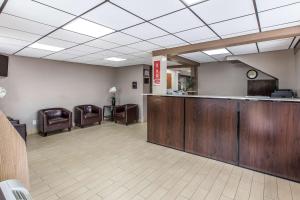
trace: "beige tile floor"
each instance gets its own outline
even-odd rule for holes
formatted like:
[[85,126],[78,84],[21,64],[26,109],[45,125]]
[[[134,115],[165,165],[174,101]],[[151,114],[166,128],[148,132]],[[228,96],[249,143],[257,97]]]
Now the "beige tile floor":
[[28,148],[31,179],[31,192],[34,200],[111,200],[115,199],[126,200],[189,200],[234,200],[300,200],[300,184],[219,162],[152,144],[146,142],[146,124],[138,124],[129,126],[117,125],[109,122],[102,125],[83,129],[77,129],[71,132],[54,135],[44,138],[37,135],[29,136]]

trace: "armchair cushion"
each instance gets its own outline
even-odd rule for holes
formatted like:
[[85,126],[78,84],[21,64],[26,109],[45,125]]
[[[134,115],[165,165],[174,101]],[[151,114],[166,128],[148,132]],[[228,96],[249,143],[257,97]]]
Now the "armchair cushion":
[[48,124],[50,125],[64,123],[64,122],[68,122],[69,119],[68,118],[56,117],[58,118],[53,118],[48,120]]
[[99,114],[95,113],[86,113],[84,116],[85,119],[92,118],[98,118],[99,116]]

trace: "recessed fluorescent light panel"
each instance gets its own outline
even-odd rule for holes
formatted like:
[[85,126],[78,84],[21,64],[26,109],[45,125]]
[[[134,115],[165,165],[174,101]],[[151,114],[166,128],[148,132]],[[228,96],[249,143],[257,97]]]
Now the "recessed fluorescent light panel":
[[75,20],[63,27],[63,29],[86,35],[97,38],[111,33],[115,31],[111,29],[95,23],[79,18]]
[[29,47],[33,48],[38,49],[44,50],[51,51],[55,52],[63,50],[65,48],[59,47],[48,45],[37,43],[33,43],[35,44],[31,44]]
[[214,50],[202,51],[208,55],[217,55],[224,54],[228,54],[229,52],[227,49],[224,48],[220,49],[216,49]]
[[205,1],[206,0],[183,0],[187,5],[191,5]]
[[105,60],[116,62],[119,62],[127,60],[126,59],[114,57],[109,57],[111,58],[106,58]]

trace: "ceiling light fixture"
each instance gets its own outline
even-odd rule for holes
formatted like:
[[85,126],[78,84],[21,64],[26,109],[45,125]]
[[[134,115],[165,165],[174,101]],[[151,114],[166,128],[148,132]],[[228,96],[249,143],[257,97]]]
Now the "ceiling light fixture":
[[63,50],[66,48],[59,47],[48,45],[43,44],[39,43],[33,43],[35,44],[31,44],[29,47],[36,49],[38,49],[50,51],[56,52],[59,51]]
[[111,58],[105,58],[105,60],[116,62],[119,62],[127,60],[126,59],[114,57],[109,57]]
[[206,0],[183,0],[187,5],[191,5],[205,1]]
[[223,48],[221,49],[217,49],[205,51],[202,51],[208,55],[217,55],[224,54],[228,54],[229,52],[227,49]]
[[93,37],[97,38],[111,33],[115,31],[114,30],[103,26],[86,20],[79,18],[75,20],[64,26],[63,29],[75,32]]

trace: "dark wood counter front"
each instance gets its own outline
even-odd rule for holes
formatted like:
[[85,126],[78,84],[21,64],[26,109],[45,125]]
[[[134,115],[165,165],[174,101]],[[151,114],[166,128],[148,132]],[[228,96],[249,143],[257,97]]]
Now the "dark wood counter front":
[[157,144],[169,147],[233,164],[281,177],[300,182],[300,102],[260,100],[229,99],[194,97],[152,96],[148,97],[148,141]]
[[218,99],[185,98],[185,151],[207,157],[231,163],[237,163],[238,157],[238,146],[237,141],[238,137],[237,135],[238,131],[237,126],[237,113],[238,105],[237,101]]
[[247,101],[245,101],[240,103],[240,155],[239,157],[241,166],[268,173],[294,180],[300,181],[300,103],[282,102]]
[[148,99],[148,118],[147,116],[148,122],[148,142],[154,143],[166,146],[180,150],[184,150],[184,98],[169,97],[149,96]]

